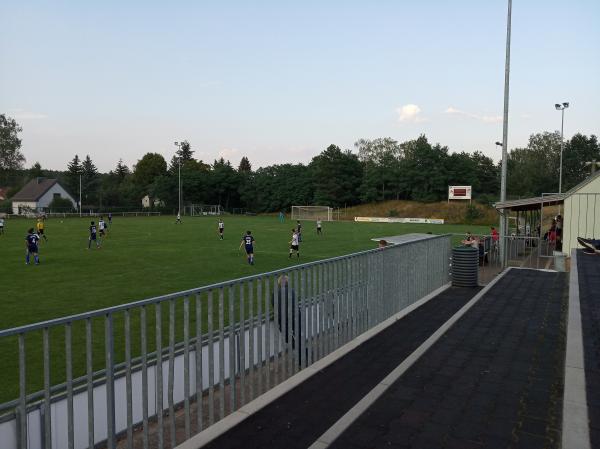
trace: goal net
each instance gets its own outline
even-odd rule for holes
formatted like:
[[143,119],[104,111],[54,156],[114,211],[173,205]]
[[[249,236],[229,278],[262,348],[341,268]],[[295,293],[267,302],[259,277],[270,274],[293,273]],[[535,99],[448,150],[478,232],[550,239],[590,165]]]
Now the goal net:
[[291,213],[291,218],[294,220],[315,220],[320,219],[324,221],[332,221],[333,219],[332,208],[327,206],[292,206]]
[[184,207],[184,215],[193,216],[198,216],[221,215],[223,212],[223,208],[219,205],[192,204]]

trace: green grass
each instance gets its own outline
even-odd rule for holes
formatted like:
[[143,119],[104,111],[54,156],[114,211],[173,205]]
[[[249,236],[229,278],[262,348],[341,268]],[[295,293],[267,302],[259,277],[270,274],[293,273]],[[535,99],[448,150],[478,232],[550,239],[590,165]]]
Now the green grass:
[[[112,227],[100,250],[86,248],[89,219],[49,219],[45,226],[49,241],[40,243],[40,266],[25,265],[24,258],[26,229],[34,224],[31,220],[7,220],[5,234],[0,237],[0,283],[2,287],[0,307],[0,330],[107,307],[250,275],[375,247],[370,238],[414,232],[453,233],[464,234],[468,229],[477,234],[486,232],[488,227],[460,225],[426,225],[342,222],[324,223],[324,237],[316,237],[313,223],[305,221],[300,261],[287,259],[292,222],[279,223],[276,217],[225,217],[225,241],[218,240],[215,217],[185,218],[183,225],[175,225],[173,217],[115,218]],[[15,338],[5,338],[0,344],[0,403],[18,396],[18,375],[17,344]],[[41,333],[35,333],[27,338],[27,393],[39,390],[42,385]],[[64,331],[61,327],[51,332],[52,384],[64,379]],[[83,375],[85,364],[84,322],[73,327],[74,355],[74,376]],[[243,249],[238,250],[241,237],[247,229],[252,230],[256,240],[256,265],[247,265]],[[99,319],[94,321],[94,368],[103,367],[103,322]],[[133,353],[139,353],[139,317],[132,315]],[[122,336],[123,322],[121,316],[115,319],[115,333],[117,342]],[[148,309],[148,329],[154,328],[154,309]],[[123,348],[115,347],[117,360],[123,360]],[[149,333],[149,349],[154,348],[154,334]],[[168,312],[168,306],[161,308],[165,325]],[[180,301],[177,306],[178,321],[183,311]],[[168,337],[168,328],[163,326],[163,340]],[[182,328],[178,325],[177,336],[181,336]]]

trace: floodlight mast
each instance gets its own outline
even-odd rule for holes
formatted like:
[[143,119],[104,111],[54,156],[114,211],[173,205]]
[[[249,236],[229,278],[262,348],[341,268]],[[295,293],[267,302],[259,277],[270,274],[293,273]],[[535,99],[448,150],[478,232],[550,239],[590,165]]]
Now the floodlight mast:
[[[503,123],[502,155],[500,201],[502,202],[506,201],[507,169],[507,156],[508,120],[509,98],[510,57],[511,27],[512,0],[508,0],[507,23],[506,45],[505,68],[504,102]],[[503,209],[500,219],[500,259],[503,267],[506,265],[505,256],[505,237],[507,234],[507,218]]]
[[[182,216],[181,215],[181,154],[179,154],[177,158],[178,158],[178,217]],[[182,143],[175,141],[173,144],[179,148],[179,152],[181,149]]]
[[565,109],[569,107],[569,102],[564,102],[561,104],[555,104],[555,109],[561,111],[561,144],[560,151],[559,186],[559,194],[562,193],[562,181],[563,163],[564,137],[564,113]]

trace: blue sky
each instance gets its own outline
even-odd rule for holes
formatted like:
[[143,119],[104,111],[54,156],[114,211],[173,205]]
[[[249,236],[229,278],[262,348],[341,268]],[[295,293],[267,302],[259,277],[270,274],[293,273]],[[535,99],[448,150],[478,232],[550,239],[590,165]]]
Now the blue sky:
[[[0,111],[16,118],[23,127],[23,149],[28,166],[39,160],[44,168],[63,169],[74,154],[89,154],[101,170],[109,171],[121,157],[130,166],[146,152],[161,152],[168,160],[175,149],[172,141],[189,139],[197,157],[207,162],[224,155],[236,165],[245,154],[255,167],[284,162],[307,162],[331,143],[351,149],[357,139],[389,136],[403,142],[424,133],[433,141],[448,145],[451,151],[481,151],[497,160],[499,153],[493,142],[501,139],[506,15],[506,1],[352,1],[162,2],[144,1],[34,2],[5,0],[0,17]],[[600,1],[514,0],[509,131],[509,147],[523,146],[532,132],[560,129],[560,115],[552,105],[567,100],[573,105],[566,112],[565,135],[600,133]]]

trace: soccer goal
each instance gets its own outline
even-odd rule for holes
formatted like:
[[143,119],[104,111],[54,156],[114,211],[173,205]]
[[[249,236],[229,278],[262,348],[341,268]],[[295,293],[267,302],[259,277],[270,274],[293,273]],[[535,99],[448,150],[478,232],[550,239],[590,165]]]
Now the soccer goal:
[[294,220],[315,220],[320,219],[324,221],[333,221],[333,208],[326,206],[292,206],[291,213],[291,218]]
[[219,205],[192,204],[184,207],[184,214],[190,216],[208,216],[221,215],[223,212],[223,208]]

